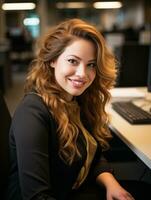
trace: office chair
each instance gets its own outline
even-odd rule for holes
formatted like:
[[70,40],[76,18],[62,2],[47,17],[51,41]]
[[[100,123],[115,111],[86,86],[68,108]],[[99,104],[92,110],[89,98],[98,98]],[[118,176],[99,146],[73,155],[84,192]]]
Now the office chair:
[[9,130],[11,122],[11,116],[8,109],[5,101],[3,97],[1,91],[0,94],[0,195],[2,198],[6,187],[8,175],[9,169],[9,150],[8,146],[9,140]]

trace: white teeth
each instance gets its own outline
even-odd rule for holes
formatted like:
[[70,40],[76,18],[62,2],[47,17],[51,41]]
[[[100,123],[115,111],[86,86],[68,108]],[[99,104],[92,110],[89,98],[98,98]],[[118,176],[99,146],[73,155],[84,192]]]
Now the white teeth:
[[72,80],[74,81],[72,82],[83,83],[83,81]]
[[74,85],[77,86],[82,86],[84,83],[84,81],[78,80],[71,80]]
[[77,84],[82,84],[84,82],[80,81],[77,81],[73,80],[72,82],[76,83]]

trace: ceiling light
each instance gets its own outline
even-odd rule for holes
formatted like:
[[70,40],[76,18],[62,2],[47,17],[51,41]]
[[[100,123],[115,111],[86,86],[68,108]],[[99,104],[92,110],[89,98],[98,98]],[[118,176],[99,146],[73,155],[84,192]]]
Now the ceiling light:
[[57,4],[56,2],[56,7],[60,9],[77,9],[86,8],[87,7],[87,3],[81,2],[67,2],[69,3],[58,2]]
[[122,3],[118,1],[112,1],[108,2],[96,2],[93,4],[94,8],[99,9],[112,9],[121,8],[122,7]]
[[2,9],[5,10],[31,10],[35,8],[37,6],[33,3],[5,3],[2,5]]
[[25,18],[23,22],[24,25],[27,26],[34,26],[39,25],[40,21],[39,18],[35,17],[31,17],[33,18]]

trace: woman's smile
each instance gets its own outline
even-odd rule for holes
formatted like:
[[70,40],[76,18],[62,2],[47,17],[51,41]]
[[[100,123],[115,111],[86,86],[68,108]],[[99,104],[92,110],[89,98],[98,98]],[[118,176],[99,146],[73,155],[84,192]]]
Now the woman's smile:
[[53,67],[54,68],[55,78],[57,82],[63,90],[67,92],[68,95],[72,97],[81,95],[92,83],[94,81],[96,74],[96,50],[94,45],[91,41],[77,38],[67,47],[64,51],[55,61],[51,63],[51,67]]
[[85,80],[78,79],[70,78],[67,80],[71,81],[73,87],[78,88],[80,88],[84,86],[86,82]]

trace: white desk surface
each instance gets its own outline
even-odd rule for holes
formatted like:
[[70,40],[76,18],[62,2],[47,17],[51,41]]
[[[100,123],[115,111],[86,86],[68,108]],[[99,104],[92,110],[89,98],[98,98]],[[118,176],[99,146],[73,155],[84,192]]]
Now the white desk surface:
[[[110,105],[108,108],[109,115],[110,113],[111,121],[110,126],[111,128],[117,135],[139,158],[151,169],[151,124],[147,125],[132,125],[123,118],[112,109]],[[147,90],[141,89],[141,91],[145,91]],[[114,95],[113,98],[114,100]]]

